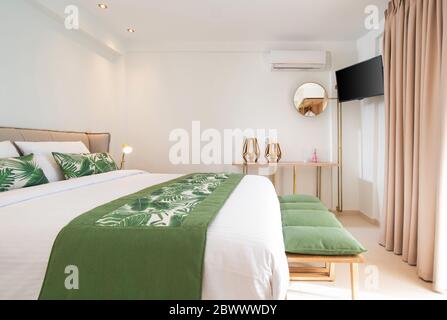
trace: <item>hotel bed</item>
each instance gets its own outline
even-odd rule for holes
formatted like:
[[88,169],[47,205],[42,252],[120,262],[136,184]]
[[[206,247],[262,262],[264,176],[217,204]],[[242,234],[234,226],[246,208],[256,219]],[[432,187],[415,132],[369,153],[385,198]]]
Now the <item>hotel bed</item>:
[[[75,218],[99,206],[143,189],[178,178],[178,175],[152,174],[143,171],[117,171],[71,180],[56,182],[29,188],[0,193],[0,299],[37,299],[41,290],[53,245],[60,231]],[[209,227],[207,233],[202,284],[202,299],[285,299],[288,287],[289,275],[282,234],[280,206],[274,188],[268,179],[255,176],[245,176],[229,197]],[[39,134],[29,131],[0,128],[0,140],[44,140],[83,141],[94,152],[107,151],[110,135],[92,135],[94,140],[90,140],[87,134],[43,132]]]

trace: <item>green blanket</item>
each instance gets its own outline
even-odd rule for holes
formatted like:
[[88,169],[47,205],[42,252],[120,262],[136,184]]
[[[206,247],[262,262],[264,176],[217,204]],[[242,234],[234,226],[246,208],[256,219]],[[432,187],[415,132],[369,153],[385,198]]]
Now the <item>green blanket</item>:
[[147,300],[200,299],[202,292],[202,279],[207,228],[242,179],[243,175],[227,174],[194,174],[143,190],[103,205],[80,216],[74,220],[61,231],[54,243],[43,286],[39,298],[43,300],[66,299],[124,299]]

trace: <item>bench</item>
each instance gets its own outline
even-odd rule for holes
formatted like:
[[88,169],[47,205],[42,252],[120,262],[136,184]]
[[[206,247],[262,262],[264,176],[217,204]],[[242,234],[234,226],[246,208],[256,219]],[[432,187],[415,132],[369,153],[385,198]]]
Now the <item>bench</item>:
[[[291,281],[322,281],[331,282],[335,281],[335,264],[346,264],[350,267],[351,292],[353,301],[358,298],[358,265],[365,262],[362,252],[367,252],[363,247],[350,233],[346,231],[336,217],[321,203],[319,199],[311,196],[296,195],[280,197],[283,225],[284,240],[289,266]],[[323,266],[313,266],[319,263]]]

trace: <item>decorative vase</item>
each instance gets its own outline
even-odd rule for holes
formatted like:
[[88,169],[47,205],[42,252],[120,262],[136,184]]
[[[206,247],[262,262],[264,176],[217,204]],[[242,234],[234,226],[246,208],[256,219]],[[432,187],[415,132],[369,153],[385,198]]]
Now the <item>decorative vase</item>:
[[269,143],[266,148],[265,155],[266,160],[270,163],[277,163],[281,160],[282,156],[282,151],[279,143]]
[[246,163],[257,163],[259,159],[260,154],[260,150],[257,138],[249,138],[245,140],[243,148],[243,153],[242,155],[245,162]]
[[317,163],[319,162],[317,154],[317,150],[315,149],[312,156],[312,161],[313,163]]

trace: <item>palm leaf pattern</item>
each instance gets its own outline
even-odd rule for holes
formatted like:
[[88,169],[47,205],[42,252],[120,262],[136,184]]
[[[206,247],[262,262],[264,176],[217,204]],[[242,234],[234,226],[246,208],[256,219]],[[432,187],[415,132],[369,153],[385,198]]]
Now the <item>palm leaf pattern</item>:
[[67,180],[87,176],[104,173],[112,171],[116,171],[118,168],[116,164],[109,154],[105,153],[91,154],[73,154],[53,153],[53,157],[60,167],[64,175]]
[[6,192],[14,189],[25,188],[48,183],[48,180],[43,171],[34,161],[34,155],[30,155],[17,158],[0,159],[0,192]]
[[10,191],[9,190],[13,188],[12,187],[14,184],[15,180],[12,169],[8,168],[2,168],[4,169],[0,169],[0,192]]
[[195,207],[203,201],[206,197],[214,192],[223,182],[229,178],[229,174],[196,174],[177,181],[150,193],[105,215],[96,222],[96,226],[111,227],[177,227],[181,225],[186,217],[192,212]]

